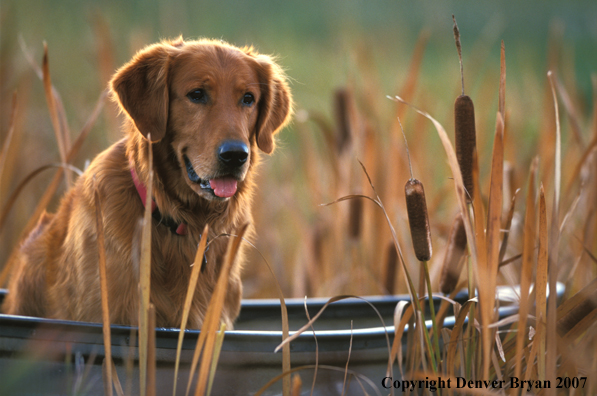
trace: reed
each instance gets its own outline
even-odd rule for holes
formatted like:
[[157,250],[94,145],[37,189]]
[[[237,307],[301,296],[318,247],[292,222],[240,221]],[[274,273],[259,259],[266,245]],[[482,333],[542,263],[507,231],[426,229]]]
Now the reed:
[[[146,205],[142,222],[142,226],[139,259],[139,352],[140,392],[141,396],[147,395],[148,377],[149,354],[150,344],[150,332],[154,331],[155,327],[150,328],[150,312],[151,308],[150,301],[151,275],[151,244],[152,226],[151,205]],[[150,137],[148,134],[148,176],[146,198],[146,202],[151,202],[153,195],[153,151]]]
[[102,321],[102,325],[104,342],[105,358],[104,362],[105,366],[105,392],[107,396],[113,396],[113,376],[111,346],[110,317],[108,295],[108,288],[106,272],[105,245],[103,221],[101,205],[99,194],[94,177],[94,198],[96,221],[98,248],[101,297]]

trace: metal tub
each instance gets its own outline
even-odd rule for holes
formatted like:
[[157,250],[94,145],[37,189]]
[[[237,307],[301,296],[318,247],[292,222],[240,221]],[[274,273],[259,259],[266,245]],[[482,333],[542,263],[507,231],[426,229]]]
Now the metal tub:
[[[4,315],[0,315],[0,394],[31,395],[103,395],[102,366],[104,351],[101,324]],[[346,390],[345,395],[363,395],[363,387],[369,395],[386,394],[390,391],[381,386],[388,365],[388,339],[391,344],[394,338],[393,313],[398,301],[410,300],[408,296],[374,297],[365,298],[381,313],[386,328],[381,322],[376,312],[365,301],[353,298],[336,302],[330,305],[314,325],[318,344],[318,369],[314,395],[331,396],[341,394],[344,382],[344,370],[349,357],[349,347],[352,339],[349,373],[358,373],[360,381],[352,377]],[[273,352],[282,339],[280,302],[276,300],[243,300],[241,312],[233,331],[226,332],[211,395],[252,395],[282,371],[282,354]],[[134,395],[139,393],[138,354],[136,339],[136,328],[115,325],[111,327],[112,354],[122,386]],[[172,395],[174,368],[179,329],[156,329],[156,395]],[[304,333],[291,343],[291,367],[307,366],[316,364],[316,345],[313,332]],[[177,394],[184,395],[189,374],[189,368],[199,331],[188,329],[185,333],[180,366]],[[287,299],[287,304],[291,332],[307,323],[303,300]],[[303,394],[309,395],[314,372],[313,367],[299,371],[303,385]],[[312,318],[328,299],[307,299],[307,305]],[[516,305],[501,302],[500,318],[517,313]],[[281,380],[266,390],[265,395],[281,395]],[[513,300],[509,289],[501,288],[502,299]],[[452,327],[455,319],[449,315],[444,322],[445,327]],[[455,298],[461,303],[467,300],[463,292]],[[393,375],[394,379],[401,379],[396,366]],[[438,308],[441,300],[435,299],[434,303]],[[0,301],[6,292],[0,291]],[[407,328],[402,343],[406,342]],[[127,361],[132,362],[127,370]]]

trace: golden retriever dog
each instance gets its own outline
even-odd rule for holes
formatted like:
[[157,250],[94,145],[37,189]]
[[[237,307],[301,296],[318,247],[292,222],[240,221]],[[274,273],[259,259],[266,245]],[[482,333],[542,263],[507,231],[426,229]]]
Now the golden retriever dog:
[[[222,234],[233,234],[238,227],[252,220],[251,207],[255,172],[261,151],[270,154],[275,146],[274,135],[288,122],[292,112],[292,100],[285,73],[270,57],[259,54],[251,48],[238,48],[222,42],[209,40],[185,41],[181,38],[147,46],[114,74],[109,86],[125,117],[125,137],[98,155],[62,200],[57,213],[43,215],[36,227],[23,243],[9,283],[9,292],[3,307],[4,313],[94,322],[101,322],[101,306],[94,194],[97,189],[103,214],[108,292],[111,323],[137,325],[139,313],[139,224],[143,215],[149,174],[148,149],[151,138],[154,171],[152,210],[151,291],[150,300],[155,306],[157,327],[179,326],[193,262],[202,230],[209,223],[210,246],[205,255],[188,322],[190,328],[200,328],[225,255],[228,238],[215,236]],[[243,255],[240,251],[230,275],[222,318],[230,327],[239,312],[242,293],[240,270]]]

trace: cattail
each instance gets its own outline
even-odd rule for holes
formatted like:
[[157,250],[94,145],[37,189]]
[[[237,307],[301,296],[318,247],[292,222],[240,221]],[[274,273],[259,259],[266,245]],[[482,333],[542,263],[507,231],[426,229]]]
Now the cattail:
[[588,285],[576,295],[565,302],[563,307],[557,309],[563,311],[563,315],[558,315],[557,329],[559,334],[563,337],[579,323],[583,319],[594,310],[597,309],[597,288],[595,288],[597,281],[593,280],[592,284]]
[[450,233],[447,250],[444,260],[440,281],[440,289],[442,293],[447,294],[451,293],[457,286],[464,261],[463,258],[465,256],[467,240],[462,214],[460,212],[453,223]]
[[338,154],[344,153],[351,142],[352,138],[352,127],[351,123],[352,103],[352,99],[350,93],[347,89],[341,88],[335,92],[334,101],[334,113],[337,125],[336,142],[336,149]]
[[431,258],[432,250],[430,231],[427,209],[423,185],[418,179],[409,179],[405,186],[406,204],[413,245],[417,259],[420,261],[427,261]]
[[476,147],[476,137],[475,124],[474,107],[473,102],[469,96],[465,95],[461,95],[456,99],[454,107],[455,125],[455,142],[456,154],[463,180],[464,186],[467,191],[467,200],[472,202],[472,197],[474,192],[472,172],[473,164],[473,153]]
[[351,238],[355,240],[358,239],[361,232],[362,216],[363,210],[363,206],[362,199],[358,198],[350,199],[349,218],[349,234]]
[[396,271],[398,264],[398,256],[396,248],[393,241],[388,244],[387,251],[386,261],[385,276],[385,288],[388,294],[392,295],[395,291],[395,283]]
[[461,172],[465,189],[467,190],[467,200],[472,202],[473,190],[473,179],[472,175],[473,161],[473,153],[476,147],[476,135],[475,124],[474,107],[472,99],[464,93],[464,82],[460,36],[456,21],[453,15],[454,25],[454,35],[459,58],[460,66],[462,90],[462,94],[456,98],[454,106],[455,132],[455,146],[457,159]]

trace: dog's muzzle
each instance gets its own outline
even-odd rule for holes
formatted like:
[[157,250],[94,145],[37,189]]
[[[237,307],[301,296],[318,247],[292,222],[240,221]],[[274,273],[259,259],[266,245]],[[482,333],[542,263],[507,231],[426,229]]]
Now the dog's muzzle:
[[217,197],[222,198],[227,198],[231,197],[237,192],[238,178],[232,175],[241,173],[241,169],[248,159],[249,155],[249,150],[247,145],[241,141],[230,140],[224,142],[219,146],[217,154],[220,167],[220,173],[224,173],[227,175],[206,179],[200,178],[195,171],[191,162],[187,156],[183,155],[184,160],[187,173],[190,181],[199,185],[201,189],[211,193]]

